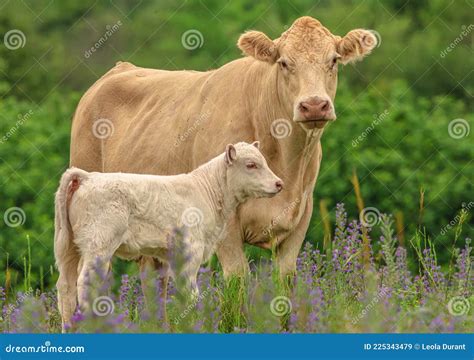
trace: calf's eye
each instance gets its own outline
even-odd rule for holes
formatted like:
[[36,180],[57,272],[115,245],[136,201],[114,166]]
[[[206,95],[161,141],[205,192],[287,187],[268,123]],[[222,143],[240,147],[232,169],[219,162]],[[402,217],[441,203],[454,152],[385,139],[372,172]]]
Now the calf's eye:
[[254,163],[247,163],[246,165],[247,169],[257,169],[257,165]]

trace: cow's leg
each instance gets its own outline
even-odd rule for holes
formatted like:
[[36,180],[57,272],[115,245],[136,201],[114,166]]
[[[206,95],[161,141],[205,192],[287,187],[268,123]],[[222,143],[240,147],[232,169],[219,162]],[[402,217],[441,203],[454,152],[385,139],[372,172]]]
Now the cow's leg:
[[278,246],[276,253],[276,259],[279,270],[280,276],[282,280],[291,280],[292,276],[296,273],[296,262],[310,222],[313,208],[313,200],[312,196],[309,196],[305,210],[300,222],[295,228],[293,232]]
[[75,311],[77,304],[77,290],[78,266],[80,255],[74,251],[74,254],[68,254],[67,258],[61,261],[58,265],[59,277],[56,285],[58,292],[58,305],[62,320],[62,332],[66,332],[67,328],[70,323],[71,318]]
[[234,275],[243,276],[249,272],[249,265],[244,250],[244,242],[242,238],[238,221],[236,215],[233,215],[231,219],[229,219],[228,226],[227,237],[220,242],[217,248],[217,256],[222,267],[225,279],[228,279]]

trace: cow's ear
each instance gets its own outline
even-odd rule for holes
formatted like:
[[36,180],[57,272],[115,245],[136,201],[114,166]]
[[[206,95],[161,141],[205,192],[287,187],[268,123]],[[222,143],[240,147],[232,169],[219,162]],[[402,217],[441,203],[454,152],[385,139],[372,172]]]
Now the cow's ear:
[[245,55],[251,56],[259,60],[268,62],[273,63],[277,60],[277,56],[278,52],[274,42],[266,35],[264,33],[257,31],[248,31],[241,35],[237,43],[238,47],[242,50]]
[[353,62],[360,60],[366,56],[376,47],[378,43],[378,39],[372,31],[361,29],[355,29],[346,34],[344,37],[339,39],[337,45],[337,51],[341,56],[341,63],[345,64]]
[[260,142],[258,141],[256,141],[251,144],[258,149],[260,149]]
[[235,148],[234,145],[230,144],[229,143],[226,147],[225,154],[224,159],[225,157],[225,162],[229,165],[233,164],[232,163],[236,158],[237,153]]

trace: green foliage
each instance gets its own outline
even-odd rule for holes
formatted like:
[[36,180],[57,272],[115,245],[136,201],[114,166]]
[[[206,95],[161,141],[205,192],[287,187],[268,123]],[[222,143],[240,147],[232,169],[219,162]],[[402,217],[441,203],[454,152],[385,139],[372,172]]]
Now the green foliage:
[[[0,45],[0,214],[13,207],[20,207],[27,217],[21,226],[10,227],[0,220],[0,267],[7,269],[7,256],[11,284],[23,283],[23,259],[28,257],[27,234],[33,248],[31,268],[26,286],[42,283],[41,270],[46,278],[45,287],[51,286],[53,258],[53,200],[59,177],[68,164],[70,122],[80,96],[99,77],[119,60],[130,61],[140,66],[174,70],[185,69],[206,70],[220,66],[240,56],[235,44],[240,33],[251,28],[262,30],[274,39],[299,16],[308,15],[317,18],[336,34],[341,35],[354,28],[373,28],[380,33],[382,42],[365,61],[340,68],[340,81],[336,104],[338,120],[327,128],[323,137],[323,162],[315,193],[315,211],[307,239],[314,243],[322,243],[323,235],[318,208],[319,200],[326,199],[329,206],[334,207],[337,202],[347,202],[349,209],[356,209],[350,178],[353,169],[357,170],[365,203],[387,213],[401,211],[406,219],[407,232],[417,228],[419,188],[426,189],[423,223],[431,231],[430,236],[440,247],[437,258],[447,264],[455,228],[448,226],[464,203],[471,202],[474,151],[469,142],[473,135],[456,140],[448,135],[448,126],[451,120],[461,118],[473,124],[472,105],[467,102],[473,91],[473,58],[469,49],[472,32],[462,36],[463,27],[472,23],[472,14],[442,1],[405,2],[401,1],[375,2],[322,1],[317,4],[308,0],[284,2],[242,0],[225,3],[216,0],[179,3],[172,1],[142,2],[116,1],[112,2],[65,1],[49,6],[49,0],[31,2],[6,2],[0,13],[0,35],[17,28],[25,34],[26,44],[14,51]],[[188,29],[196,29],[203,34],[203,46],[191,51],[183,47],[181,37]],[[119,20],[122,24],[90,57],[85,53]],[[467,218],[464,230],[465,235],[472,236],[472,223]],[[0,284],[5,282],[8,273],[1,271]],[[451,51],[443,53],[454,41],[455,45]],[[366,131],[377,118],[372,130]],[[366,132],[366,138],[356,140]]]

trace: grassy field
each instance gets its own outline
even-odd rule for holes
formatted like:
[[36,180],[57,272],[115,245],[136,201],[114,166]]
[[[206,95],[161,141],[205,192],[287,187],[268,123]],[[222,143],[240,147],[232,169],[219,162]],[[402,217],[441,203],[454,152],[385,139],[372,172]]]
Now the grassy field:
[[[164,311],[165,305],[159,296],[159,281],[149,276],[148,293],[143,295],[137,275],[101,274],[90,280],[89,302],[93,305],[87,313],[76,312],[70,332],[200,332],[275,333],[279,332],[304,333],[340,332],[345,333],[372,332],[470,332],[474,327],[471,305],[474,300],[473,292],[472,249],[470,239],[461,240],[462,226],[469,214],[462,210],[450,232],[452,238],[451,261],[443,270],[437,263],[436,250],[421,230],[413,235],[405,247],[394,237],[392,216],[364,213],[358,220],[348,220],[344,204],[338,204],[336,212],[336,223],[332,241],[326,243],[324,250],[319,251],[308,242],[299,256],[297,276],[290,283],[282,282],[272,266],[272,261],[259,261],[247,279],[236,278],[225,281],[219,269],[210,266],[202,268],[199,275],[200,296],[193,300],[180,294],[171,283],[166,304],[167,320]],[[32,289],[28,279],[32,252],[30,248],[24,262],[25,280],[22,291],[0,289],[0,303],[3,307],[0,328],[2,332],[60,332],[61,328],[55,290]],[[372,228],[376,228],[383,234],[377,239],[371,239]]]

